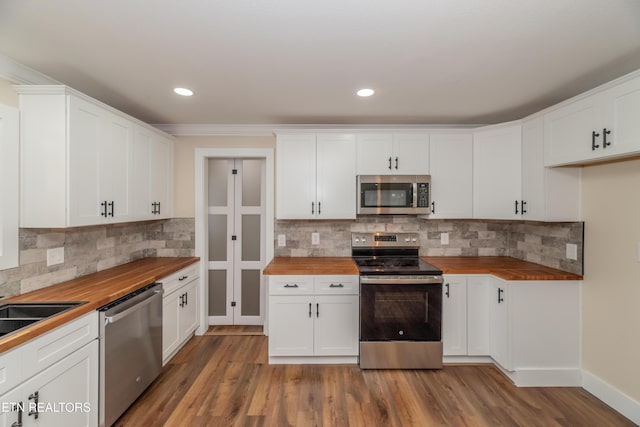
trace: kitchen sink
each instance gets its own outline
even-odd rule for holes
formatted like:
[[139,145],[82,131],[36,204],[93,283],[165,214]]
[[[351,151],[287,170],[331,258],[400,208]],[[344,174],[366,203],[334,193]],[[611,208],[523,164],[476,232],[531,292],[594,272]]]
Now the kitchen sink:
[[43,303],[30,303],[9,303],[0,305],[0,337],[17,331],[32,324],[56,315],[82,304],[82,302]]

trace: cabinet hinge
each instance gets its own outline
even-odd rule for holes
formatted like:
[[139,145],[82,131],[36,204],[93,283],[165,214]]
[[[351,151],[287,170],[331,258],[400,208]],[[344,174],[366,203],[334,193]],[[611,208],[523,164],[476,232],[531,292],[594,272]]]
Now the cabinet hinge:
[[236,302],[234,301],[231,302],[231,307],[235,307],[236,306]]
[[238,171],[237,169],[232,169],[232,173],[233,175],[237,175]]

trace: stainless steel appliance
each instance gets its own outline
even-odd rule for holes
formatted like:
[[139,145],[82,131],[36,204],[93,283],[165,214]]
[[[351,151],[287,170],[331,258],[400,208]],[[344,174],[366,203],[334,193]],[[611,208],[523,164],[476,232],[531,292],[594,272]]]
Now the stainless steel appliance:
[[358,195],[357,214],[431,214],[430,191],[430,175],[358,175],[357,180]]
[[100,313],[100,400],[99,415],[101,427],[110,427],[155,379],[162,369],[162,284],[151,284],[135,292],[117,300],[99,309]]
[[352,233],[352,256],[358,267],[360,276],[360,367],[364,369],[441,369],[443,355],[441,335],[442,305],[442,271],[419,258],[419,236],[415,233]]

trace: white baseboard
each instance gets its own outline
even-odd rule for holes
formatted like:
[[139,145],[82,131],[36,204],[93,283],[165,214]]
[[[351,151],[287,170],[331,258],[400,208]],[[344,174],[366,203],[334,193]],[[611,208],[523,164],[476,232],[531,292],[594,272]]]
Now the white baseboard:
[[520,368],[513,372],[507,372],[508,376],[512,379],[515,385],[519,387],[578,387],[582,386],[582,374],[580,369],[566,369],[562,368],[556,369],[532,369]]
[[358,364],[358,356],[269,356],[269,364],[340,364]]
[[626,417],[636,424],[640,425],[640,403],[604,381],[596,376],[584,370],[581,375],[583,380],[582,385],[583,388]]

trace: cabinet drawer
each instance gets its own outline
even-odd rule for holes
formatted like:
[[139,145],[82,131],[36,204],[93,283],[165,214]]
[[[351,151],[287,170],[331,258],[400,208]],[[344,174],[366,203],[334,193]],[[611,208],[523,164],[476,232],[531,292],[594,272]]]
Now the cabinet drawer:
[[164,295],[166,296],[172,293],[184,285],[198,278],[199,276],[199,263],[195,263],[157,281],[163,285]]
[[324,295],[359,295],[359,276],[351,275],[347,276],[316,276],[315,281],[315,294]]
[[313,294],[313,290],[314,276],[271,276],[269,279],[269,295],[309,295]]
[[78,319],[68,323],[45,334],[29,342],[22,347],[23,361],[23,378],[28,378],[50,366],[93,340],[98,338],[99,316],[98,312],[94,311]]
[[1,395],[20,383],[22,379],[22,372],[21,368],[22,364],[22,348],[20,347],[4,353],[0,355],[0,395]]

